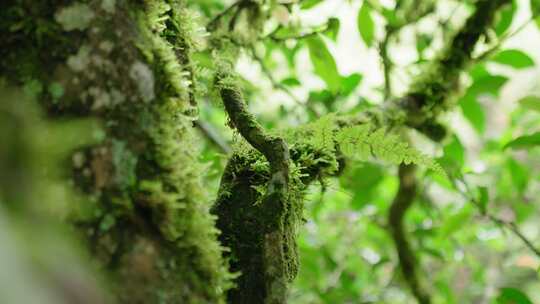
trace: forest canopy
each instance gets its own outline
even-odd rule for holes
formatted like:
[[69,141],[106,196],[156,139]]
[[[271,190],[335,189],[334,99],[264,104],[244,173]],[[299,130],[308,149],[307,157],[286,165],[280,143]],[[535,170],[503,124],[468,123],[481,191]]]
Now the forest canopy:
[[0,2],[0,278],[0,303],[190,303],[270,304],[345,303],[483,303],[514,304],[540,303],[540,34],[540,0],[9,0]]

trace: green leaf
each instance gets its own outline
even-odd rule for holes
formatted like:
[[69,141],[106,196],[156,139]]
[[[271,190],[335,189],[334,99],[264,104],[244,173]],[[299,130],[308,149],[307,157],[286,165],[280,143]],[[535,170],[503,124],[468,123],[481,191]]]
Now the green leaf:
[[529,175],[530,173],[527,168],[514,159],[513,158],[509,158],[506,163],[506,168],[510,173],[512,183],[519,193],[523,193],[526,189],[529,183]]
[[375,36],[375,25],[371,15],[371,8],[364,2],[361,7],[358,14],[357,20],[358,30],[360,34],[362,39],[368,47],[372,46]]
[[535,65],[534,61],[528,55],[521,51],[516,49],[505,50],[500,52],[494,56],[492,60],[498,63],[510,66],[517,69],[521,69],[531,67]]
[[340,184],[347,189],[349,189],[353,195],[351,202],[352,207],[356,210],[359,210],[372,200],[373,196],[376,192],[376,188],[384,176],[384,172],[380,165],[367,162],[348,169],[340,179]]
[[494,29],[498,37],[499,36],[500,36],[506,32],[506,31],[511,25],[517,9],[517,5],[515,0],[513,2],[512,0],[512,5],[503,7],[498,13],[497,18],[498,16],[497,21],[495,26]]
[[496,300],[498,304],[533,304],[531,300],[524,293],[517,289],[513,288],[502,288],[499,295]]
[[471,205],[467,204],[462,209],[445,220],[441,228],[440,233],[442,237],[446,238],[455,232],[464,227],[466,227],[467,223],[470,219],[474,213]]
[[540,145],[540,132],[537,132],[530,135],[524,135],[517,138],[511,141],[504,146],[504,149],[508,148],[517,149],[527,149],[536,146]]
[[425,50],[430,46],[430,45],[433,39],[433,37],[429,35],[425,34],[420,34],[417,36],[416,47],[417,51],[421,58],[424,51]]
[[537,15],[537,17],[540,13],[540,0],[530,0],[530,4],[531,10],[532,15]]
[[385,7],[381,7],[380,10],[375,9],[380,12],[386,20],[389,26],[396,27],[400,27],[400,17],[399,19],[394,9],[389,9]]
[[540,29],[540,0],[530,0],[531,12],[532,15],[538,17],[535,19],[535,23]]
[[540,96],[535,96],[531,95],[523,98],[519,101],[520,105],[525,108],[539,112],[540,112]]
[[508,78],[504,76],[496,75],[488,75],[475,80],[473,84],[468,88],[467,94],[470,94],[474,96],[477,96],[481,94],[489,93],[490,95],[497,96],[499,95],[499,92],[503,85],[507,82]]
[[330,18],[328,21],[327,25],[327,29],[324,32],[324,34],[332,40],[335,41],[337,40],[337,36],[339,32],[340,27],[340,23],[339,19],[335,18]]
[[461,99],[459,104],[464,116],[481,135],[484,131],[485,127],[485,115],[484,110],[481,105],[473,95],[467,94]]
[[490,75],[489,71],[486,68],[484,64],[476,64],[470,69],[469,74],[472,77],[473,81],[476,81],[482,78]]
[[479,194],[479,199],[478,201],[481,212],[485,214],[487,210],[487,207],[489,199],[489,193],[487,187],[482,186],[478,188]]
[[464,148],[456,135],[452,135],[452,141],[443,147],[443,155],[438,161],[447,168],[459,168],[463,167],[465,158]]
[[296,86],[300,86],[301,84],[299,80],[297,78],[293,77],[289,77],[282,80],[281,79],[281,84],[288,86],[292,86],[290,87]]
[[341,95],[345,96],[349,96],[358,86],[363,78],[363,76],[357,73],[354,73],[346,77],[342,77],[341,84],[342,82]]
[[304,0],[301,5],[301,9],[309,9],[323,2],[323,0]]
[[337,66],[334,58],[327,48],[323,40],[320,36],[315,36],[307,39],[310,57],[316,73],[319,77],[325,81],[329,90],[335,93],[338,92],[341,87],[341,77],[337,69]]

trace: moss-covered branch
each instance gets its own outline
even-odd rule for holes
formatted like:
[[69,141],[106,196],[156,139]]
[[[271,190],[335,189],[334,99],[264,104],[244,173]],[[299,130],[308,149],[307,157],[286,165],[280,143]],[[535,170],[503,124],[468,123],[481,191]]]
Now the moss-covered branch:
[[473,62],[473,51],[483,35],[493,22],[495,14],[502,6],[510,4],[512,0],[480,0],[475,3],[475,9],[464,25],[453,37],[449,43],[441,53],[416,80],[412,85],[408,93],[399,102],[399,106],[406,111],[405,124],[424,133],[433,139],[437,140],[444,136],[444,128],[436,122],[438,115],[454,106],[449,97],[454,93],[459,91],[459,82],[461,73]]
[[404,223],[405,216],[408,210],[412,205],[415,199],[417,186],[415,177],[416,165],[399,165],[399,186],[398,191],[390,207],[388,217],[388,222],[392,237],[394,241],[399,260],[401,272],[405,281],[408,285],[412,293],[420,304],[430,304],[430,299],[429,295],[426,291],[421,282],[422,278],[418,275],[417,266],[417,262],[412,248],[407,238]]
[[[287,246],[285,236],[292,231],[285,231],[286,227],[284,222],[289,196],[288,192],[289,184],[289,151],[286,143],[282,138],[270,135],[263,129],[252,114],[248,111],[240,91],[229,84],[223,84],[220,93],[226,110],[233,125],[243,137],[251,146],[264,155],[270,166],[270,175],[266,191],[261,203],[265,212],[263,226],[260,231],[262,239],[262,251],[260,256],[264,280],[264,289],[259,292],[265,292],[257,299],[269,304],[277,304],[286,302],[287,287],[288,281],[286,274],[287,261],[284,250]],[[241,297],[231,302],[236,303],[254,303],[254,298]],[[250,269],[241,267],[240,271],[247,275]]]

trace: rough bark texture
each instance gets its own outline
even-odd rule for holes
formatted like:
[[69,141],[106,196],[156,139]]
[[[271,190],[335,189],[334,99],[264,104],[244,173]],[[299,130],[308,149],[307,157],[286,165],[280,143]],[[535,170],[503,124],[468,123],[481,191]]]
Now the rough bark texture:
[[[219,239],[231,250],[229,256],[232,271],[241,272],[240,277],[236,281],[237,287],[229,291],[228,298],[229,303],[274,303],[268,298],[276,294],[282,294],[274,288],[286,290],[282,283],[290,283],[296,275],[298,270],[298,261],[296,241],[296,236],[299,227],[303,222],[302,212],[303,208],[303,192],[312,181],[314,177],[322,173],[325,169],[325,165],[320,164],[308,166],[300,172],[293,173],[289,186],[289,194],[284,202],[285,206],[276,206],[270,203],[265,190],[269,183],[271,176],[270,169],[264,158],[258,151],[250,150],[235,153],[230,160],[222,177],[218,198],[213,211],[218,217],[217,227],[222,231]],[[302,152],[292,147],[291,152],[291,161],[299,166],[302,161],[298,158]],[[281,234],[277,235],[272,227],[279,223]],[[272,265],[279,265],[274,269],[268,269]],[[283,214],[275,207],[283,208]],[[268,286],[270,282],[274,282],[276,286]],[[307,175],[301,179],[297,177],[303,174]]]
[[102,129],[92,130],[100,140],[99,144],[85,147],[73,154],[73,174],[76,187],[85,192],[88,200],[75,208],[71,219],[79,229],[100,265],[111,274],[115,293],[120,303],[222,303],[228,279],[226,268],[221,258],[221,251],[199,180],[201,171],[197,161],[196,140],[193,134],[192,123],[196,109],[190,94],[192,76],[188,58],[193,41],[193,17],[180,0],[113,1],[35,1],[19,0],[0,3],[0,77],[12,84],[22,85],[29,93],[39,97],[50,115],[56,117],[73,116],[96,117],[102,122]]

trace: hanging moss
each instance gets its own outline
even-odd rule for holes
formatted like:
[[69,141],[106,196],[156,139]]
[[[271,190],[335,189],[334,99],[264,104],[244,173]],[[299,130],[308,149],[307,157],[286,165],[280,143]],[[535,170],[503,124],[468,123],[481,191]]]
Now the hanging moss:
[[29,87],[29,91],[40,96],[46,109],[54,116],[80,115],[96,117],[102,121],[105,136],[100,144],[87,147],[73,153],[73,170],[76,185],[94,201],[92,206],[77,206],[72,217],[102,266],[115,278],[115,292],[120,303],[219,303],[223,301],[223,293],[228,288],[229,275],[221,258],[222,249],[217,242],[213,219],[209,214],[200,178],[201,169],[198,164],[197,143],[192,128],[196,107],[190,95],[192,76],[188,58],[198,34],[192,18],[181,18],[191,15],[180,0],[114,1],[42,1],[38,4],[22,0],[1,5],[0,38],[6,42],[0,61],[1,76],[11,82]]

